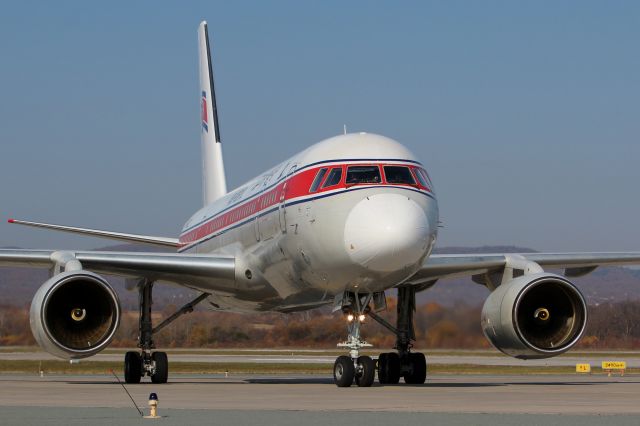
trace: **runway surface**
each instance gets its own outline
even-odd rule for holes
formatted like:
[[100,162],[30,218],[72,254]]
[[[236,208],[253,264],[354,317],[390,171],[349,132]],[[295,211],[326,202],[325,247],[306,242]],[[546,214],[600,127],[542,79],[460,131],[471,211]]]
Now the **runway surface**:
[[[126,386],[134,399],[146,412],[149,392],[157,392],[160,402],[160,413],[166,416],[162,424],[279,424],[328,425],[338,423],[377,425],[397,423],[472,424],[567,424],[584,426],[594,424],[638,424],[640,420],[640,377],[574,376],[472,376],[432,375],[425,385],[376,386],[369,388],[337,388],[328,376],[248,376],[223,378],[219,376],[184,376],[174,375],[166,385],[143,384]],[[0,419],[2,424],[137,424],[142,421],[123,388],[111,377],[105,375],[87,376],[46,376],[0,375]]]

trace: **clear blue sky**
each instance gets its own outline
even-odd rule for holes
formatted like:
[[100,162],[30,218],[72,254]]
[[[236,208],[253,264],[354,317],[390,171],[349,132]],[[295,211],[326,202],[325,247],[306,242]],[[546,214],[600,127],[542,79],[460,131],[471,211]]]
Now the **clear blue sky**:
[[341,132],[343,123],[352,131],[376,132],[397,139],[415,152],[427,166],[435,182],[445,228],[441,230],[439,245],[515,244],[542,250],[640,250],[640,103],[640,1],[435,2],[299,2],[24,2],[3,4],[0,21],[0,246],[91,248],[110,243],[4,224],[7,217],[171,236],[201,203],[199,102],[197,76],[196,28],[201,18],[209,21],[228,181],[233,187],[312,143]]

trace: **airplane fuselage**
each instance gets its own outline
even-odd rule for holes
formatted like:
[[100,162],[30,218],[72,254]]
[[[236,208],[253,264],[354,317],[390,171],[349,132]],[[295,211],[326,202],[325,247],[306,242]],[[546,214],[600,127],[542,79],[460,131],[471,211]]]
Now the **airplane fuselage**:
[[185,224],[180,236],[181,252],[232,256],[236,259],[237,279],[233,291],[217,290],[208,298],[212,308],[239,311],[291,311],[308,309],[330,303],[334,296],[346,290],[364,293],[382,291],[401,283],[415,273],[431,252],[437,238],[438,206],[431,182],[424,168],[412,153],[396,141],[377,135],[361,133],[337,136],[318,143],[257,177],[197,212]]

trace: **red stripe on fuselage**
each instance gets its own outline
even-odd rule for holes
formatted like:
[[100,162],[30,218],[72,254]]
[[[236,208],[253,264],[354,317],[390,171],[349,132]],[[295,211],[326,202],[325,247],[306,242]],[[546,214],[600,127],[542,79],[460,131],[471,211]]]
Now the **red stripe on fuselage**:
[[[240,223],[250,217],[267,211],[280,203],[307,196],[314,196],[339,189],[351,188],[359,185],[346,185],[346,168],[354,163],[347,164],[329,164],[303,170],[291,176],[268,191],[252,198],[221,214],[217,214],[203,223],[181,235],[179,241],[182,248]],[[405,186],[421,190],[430,193],[431,190],[418,184],[410,185],[388,184],[384,176],[382,166],[390,164],[408,166],[415,176],[415,169],[419,167],[413,164],[396,163],[386,163],[358,163],[358,165],[375,165],[380,167],[382,182],[374,184],[380,186]],[[337,184],[322,189],[322,186],[333,168],[342,168],[341,181]],[[326,168],[327,172],[317,191],[310,193],[310,188],[317,173],[321,168]]]

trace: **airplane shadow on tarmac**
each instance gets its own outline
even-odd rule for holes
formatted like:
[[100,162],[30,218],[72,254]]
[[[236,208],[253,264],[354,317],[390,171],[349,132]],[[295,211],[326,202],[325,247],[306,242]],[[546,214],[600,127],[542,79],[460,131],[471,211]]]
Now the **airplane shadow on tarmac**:
[[[524,382],[480,382],[476,381],[464,382],[427,382],[423,384],[407,384],[403,383],[382,385],[374,382],[373,387],[405,387],[436,388],[466,388],[487,387],[510,386],[551,386],[600,385],[608,382],[596,381],[546,381]],[[244,383],[259,384],[333,384],[333,378],[320,378],[316,377],[312,378],[299,377],[293,378],[286,378],[270,377],[268,378],[247,378],[243,380]],[[640,383],[635,381],[621,382],[614,383]]]
[[[638,384],[640,381],[635,380],[622,382],[618,381],[577,381],[573,380],[561,381],[552,380],[546,381],[537,380],[532,382],[520,381],[492,381],[482,382],[478,381],[460,382],[448,382],[444,381],[430,382],[418,385],[401,383],[392,385],[388,384],[384,385],[375,382],[372,387],[407,387],[430,388],[468,388],[510,386],[578,386],[601,385],[606,383],[629,384]],[[218,384],[231,385],[254,384],[280,384],[284,385],[299,384],[321,384],[334,385],[333,377],[239,377],[230,379],[212,378],[177,377],[169,380],[168,385],[175,384],[198,384],[203,385]],[[112,384],[120,387],[120,383],[114,380],[65,380],[69,384],[83,385]],[[127,386],[148,386],[152,383],[143,382],[139,384],[127,384]]]
[[[268,378],[249,378],[244,380],[245,383],[256,384],[326,384],[335,385],[332,377],[323,378],[313,377],[314,378],[297,377],[293,378],[289,377],[284,378],[276,377],[270,377]],[[388,384],[382,385],[374,381],[372,387],[445,387],[477,387],[500,386],[505,385],[501,383],[427,383],[420,385],[409,385],[402,383],[392,385]],[[354,387],[356,387],[354,382]]]

